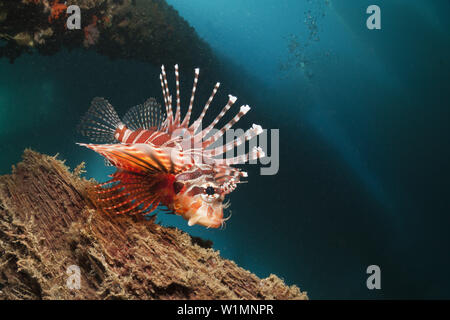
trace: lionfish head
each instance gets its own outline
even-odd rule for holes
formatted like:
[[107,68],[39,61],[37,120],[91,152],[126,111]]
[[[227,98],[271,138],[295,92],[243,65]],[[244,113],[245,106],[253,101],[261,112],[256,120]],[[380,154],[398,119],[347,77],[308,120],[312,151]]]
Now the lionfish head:
[[[224,203],[225,196],[236,188],[236,184],[239,183],[239,175],[234,176],[222,176],[223,168],[208,167],[204,165],[201,167],[196,167],[189,171],[177,175],[174,184],[175,195],[174,200],[174,211],[188,221],[188,225],[191,226],[196,224],[211,228],[217,228],[223,226],[225,222],[229,218],[224,218],[223,212],[229,205],[229,203]],[[232,168],[233,172],[236,171],[241,176],[245,176],[245,173],[236,170]]]

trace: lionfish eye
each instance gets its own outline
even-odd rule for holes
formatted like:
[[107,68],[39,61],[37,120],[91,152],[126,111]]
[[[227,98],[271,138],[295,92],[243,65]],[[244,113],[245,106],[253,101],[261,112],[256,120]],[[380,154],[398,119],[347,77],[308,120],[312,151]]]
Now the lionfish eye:
[[178,181],[175,181],[173,184],[173,186],[175,194],[177,194],[183,189],[184,185],[184,184]]
[[213,195],[215,194],[215,190],[212,186],[208,186],[205,190],[205,193],[208,195]]

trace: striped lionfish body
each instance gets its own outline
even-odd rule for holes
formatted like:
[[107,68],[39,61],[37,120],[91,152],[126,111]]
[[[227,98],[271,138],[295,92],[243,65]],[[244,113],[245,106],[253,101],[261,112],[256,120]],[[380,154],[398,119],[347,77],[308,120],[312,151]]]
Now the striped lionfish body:
[[98,202],[105,211],[119,214],[124,213],[135,213],[148,214],[161,205],[167,207],[170,212],[181,216],[188,221],[188,225],[200,224],[207,227],[216,228],[224,225],[223,210],[228,204],[223,203],[225,196],[234,190],[242,177],[247,177],[246,173],[231,166],[264,157],[263,151],[258,146],[246,154],[230,158],[218,157],[262,133],[262,128],[255,124],[242,135],[227,143],[217,146],[212,146],[251,108],[242,105],[235,117],[219,130],[213,128],[236,101],[236,97],[230,95],[227,104],[211,124],[203,129],[202,121],[221,83],[216,84],[198,119],[189,124],[200,70],[195,68],[195,76],[188,110],[182,121],[180,112],[180,87],[178,65],[175,65],[176,87],[176,113],[172,108],[172,96],[169,91],[164,65],[160,77],[165,107],[165,114],[154,98],[150,98],[143,104],[131,108],[121,120],[110,103],[102,98],[94,98],[90,108],[81,121],[80,130],[82,134],[101,144],[79,144],[97,152],[117,169],[109,181],[97,186]]

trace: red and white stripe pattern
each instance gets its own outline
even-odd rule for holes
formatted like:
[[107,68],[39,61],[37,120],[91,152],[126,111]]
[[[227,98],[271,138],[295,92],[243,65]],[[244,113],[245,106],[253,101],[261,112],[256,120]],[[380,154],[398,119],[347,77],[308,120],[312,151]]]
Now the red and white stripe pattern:
[[169,147],[160,147],[150,144],[136,143],[138,144],[79,144],[95,151],[106,158],[117,168],[128,171],[150,174],[157,173],[179,173],[193,167],[195,163],[191,154]]
[[195,133],[202,123],[202,121],[212,101],[220,86],[220,82],[217,82],[209,98],[206,103],[202,112],[197,120],[191,125],[189,129],[193,132]]
[[159,131],[142,129],[138,129],[134,131],[128,128],[122,124],[116,130],[115,136],[118,141],[125,144],[134,144],[141,143],[148,144],[161,145],[171,137],[166,133]]
[[195,72],[194,81],[193,85],[192,92],[189,105],[188,110],[182,123],[181,126],[187,128],[189,123],[192,110],[195,96],[196,89],[198,81],[199,73],[200,69],[196,67]]
[[261,126],[254,124],[253,124],[252,128],[248,129],[244,134],[229,142],[224,145],[219,146],[213,149],[209,149],[205,151],[206,154],[210,156],[215,156],[223,154],[239,146],[257,136],[263,132],[263,130]]

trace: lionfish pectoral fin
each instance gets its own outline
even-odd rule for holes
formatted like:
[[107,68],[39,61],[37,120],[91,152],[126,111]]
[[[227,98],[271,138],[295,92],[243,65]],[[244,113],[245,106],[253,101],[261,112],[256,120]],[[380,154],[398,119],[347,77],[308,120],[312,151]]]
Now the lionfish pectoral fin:
[[177,151],[175,151],[170,148],[163,148],[157,147],[151,144],[78,144],[91,149],[103,156],[116,167],[123,170],[134,172],[138,172],[146,174],[167,173],[176,173],[183,169],[185,165],[182,157],[179,156]]
[[97,186],[96,190],[98,203],[103,210],[115,214],[133,214],[140,213],[145,215],[154,211],[160,203],[167,205],[170,201],[170,192],[173,188],[173,183],[174,175],[170,172],[170,168],[175,166],[170,164],[169,157],[162,151],[149,145],[133,144],[135,145],[117,144],[107,145],[79,144],[93,150],[102,155],[114,165],[118,169],[115,173],[111,175],[111,180]]
[[106,158],[104,158],[104,165],[109,167],[114,165]]
[[161,175],[150,176],[119,169],[111,175],[112,179],[105,183],[101,184],[96,187],[97,199],[97,203],[102,210],[113,214],[141,214],[146,215],[152,213],[162,201],[164,194],[160,187],[168,177]]

